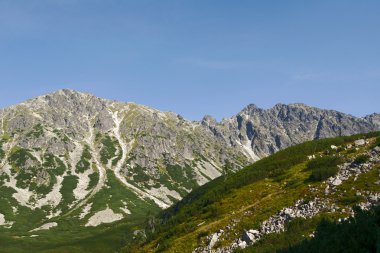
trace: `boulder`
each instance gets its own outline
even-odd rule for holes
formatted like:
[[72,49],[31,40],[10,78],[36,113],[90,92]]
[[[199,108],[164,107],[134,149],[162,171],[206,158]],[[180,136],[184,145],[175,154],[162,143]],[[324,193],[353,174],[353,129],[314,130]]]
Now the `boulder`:
[[218,241],[220,234],[218,233],[214,233],[211,237],[211,239],[208,246],[209,246],[209,247],[211,250]]
[[332,181],[332,185],[337,186],[341,184],[342,182],[342,180],[341,179],[337,177],[338,178],[336,178]]
[[239,241],[238,246],[242,249],[246,248],[247,247],[247,243],[244,241]]
[[364,139],[360,139],[355,141],[355,146],[361,146],[365,145],[365,140]]

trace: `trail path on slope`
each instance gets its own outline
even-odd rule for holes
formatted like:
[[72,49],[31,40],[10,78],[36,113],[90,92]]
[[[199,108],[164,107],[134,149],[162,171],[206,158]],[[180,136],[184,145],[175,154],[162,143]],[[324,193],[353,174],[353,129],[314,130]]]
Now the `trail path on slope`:
[[169,205],[161,200],[145,192],[131,184],[127,182],[125,178],[121,173],[122,168],[125,163],[127,156],[131,149],[131,143],[126,143],[123,139],[120,134],[120,125],[123,119],[123,118],[118,116],[118,111],[114,112],[110,111],[111,114],[114,122],[114,126],[113,131],[114,135],[122,149],[122,155],[121,159],[117,162],[116,166],[114,169],[114,173],[117,178],[128,188],[132,190],[134,192],[141,198],[148,198],[154,201],[159,207],[164,209],[169,207]]

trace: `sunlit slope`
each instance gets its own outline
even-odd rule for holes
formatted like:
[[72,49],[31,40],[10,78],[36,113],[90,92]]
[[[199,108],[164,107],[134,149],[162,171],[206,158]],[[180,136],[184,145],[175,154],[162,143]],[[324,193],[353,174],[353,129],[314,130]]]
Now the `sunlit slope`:
[[352,215],[352,207],[360,204],[364,210],[377,204],[380,191],[379,171],[380,161],[380,132],[369,134],[335,138],[308,142],[286,149],[259,161],[235,174],[223,176],[195,190],[182,200],[150,221],[150,233],[147,240],[126,249],[127,252],[231,252],[244,249],[249,252],[271,252],[299,242],[312,234],[320,220],[324,217],[332,219],[346,218]]

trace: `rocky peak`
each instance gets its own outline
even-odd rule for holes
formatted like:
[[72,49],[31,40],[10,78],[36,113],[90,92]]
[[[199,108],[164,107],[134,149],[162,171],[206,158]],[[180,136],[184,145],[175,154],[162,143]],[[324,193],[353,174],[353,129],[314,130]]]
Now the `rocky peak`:
[[374,113],[372,114],[367,116],[363,119],[367,120],[373,124],[380,128],[380,114],[376,113]]
[[254,115],[256,112],[261,111],[263,110],[256,105],[254,104],[250,104],[248,105],[244,108],[243,109],[238,115]]
[[207,115],[203,117],[202,122],[201,120],[202,125],[209,126],[215,126],[217,123],[216,119],[209,115]]

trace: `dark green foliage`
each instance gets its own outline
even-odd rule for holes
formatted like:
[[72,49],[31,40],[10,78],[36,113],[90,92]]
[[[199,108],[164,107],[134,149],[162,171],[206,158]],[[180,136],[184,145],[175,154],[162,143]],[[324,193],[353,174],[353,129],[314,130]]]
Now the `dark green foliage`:
[[358,164],[362,164],[367,162],[368,161],[370,157],[367,155],[359,155],[354,161],[354,163]]
[[38,125],[35,125],[31,131],[27,133],[26,137],[30,137],[37,138],[43,135],[44,131],[43,126],[40,124],[36,124]]
[[285,224],[286,233],[279,233],[269,234],[265,236],[259,241],[252,246],[245,249],[236,250],[237,253],[258,253],[277,252],[281,249],[287,248],[290,246],[298,245],[305,238],[301,235],[305,234],[307,235],[318,225],[319,218],[307,219],[297,218]]
[[[107,164],[109,160],[115,157],[116,156],[117,148],[118,146],[120,150],[121,149],[117,141],[112,139],[111,137],[107,135],[101,141],[102,145],[103,145],[100,152],[101,157],[101,161],[103,164]],[[119,156],[112,161],[112,165],[116,165],[117,161],[121,159],[121,151],[119,155]]]
[[[183,167],[181,167],[177,165],[176,166],[168,165],[166,168],[168,174],[173,182],[175,182],[180,186],[184,187],[188,189],[192,189],[198,186],[196,182],[194,172],[191,167],[187,166]],[[165,183],[168,184],[169,182]]]
[[362,198],[364,197],[358,196],[354,195],[356,196],[347,196],[340,199],[339,202],[344,205],[350,205],[357,204],[365,199]]
[[65,164],[60,159],[56,157],[52,154],[45,154],[44,157],[44,161],[42,166],[46,169],[47,169],[51,170],[53,174],[59,176],[59,175],[63,175],[66,169]]
[[65,203],[64,210],[67,209],[67,205],[68,205],[74,201],[75,199],[73,192],[73,191],[76,187],[78,183],[78,177],[73,175],[69,175],[71,176],[65,176],[62,183],[62,188],[61,186],[60,192],[62,195],[62,199],[63,199],[61,203]]
[[334,253],[337,252],[380,252],[380,207],[377,207],[372,210],[364,212],[357,209],[355,217],[341,223],[332,222],[326,220],[322,220],[318,227],[314,238],[309,240],[305,240],[301,243],[295,246],[293,246],[278,252],[289,253],[300,253],[307,252],[311,253],[328,252]]
[[338,171],[338,167],[336,166],[342,163],[342,159],[340,157],[336,156],[323,156],[325,157],[320,157],[313,160],[308,163],[307,168],[312,171],[310,178],[311,181],[322,181],[330,177],[335,175]]
[[12,150],[11,154],[8,159],[9,163],[14,166],[18,168],[16,169],[21,169],[25,164],[25,163],[28,159],[35,160],[36,160],[29,152],[28,150],[20,148],[14,148],[16,149]]
[[96,172],[93,173],[89,175],[90,181],[88,186],[87,189],[88,190],[93,189],[91,188],[95,187],[99,180],[99,174]]
[[150,177],[151,176],[148,176],[145,172],[144,174],[144,169],[138,166],[136,166],[135,170],[134,168],[135,175],[133,175],[133,179],[134,183],[138,183],[145,182],[149,181]]
[[380,137],[377,137],[373,146],[374,147],[379,146],[380,148]]
[[4,143],[5,142],[3,138],[1,138],[0,141],[0,159],[3,159],[5,157],[5,153],[3,149],[2,148],[2,147]]
[[85,145],[80,161],[77,163],[76,168],[76,172],[79,173],[83,173],[90,168],[90,164],[89,160],[91,159],[91,154],[89,149],[90,149],[88,145]]

